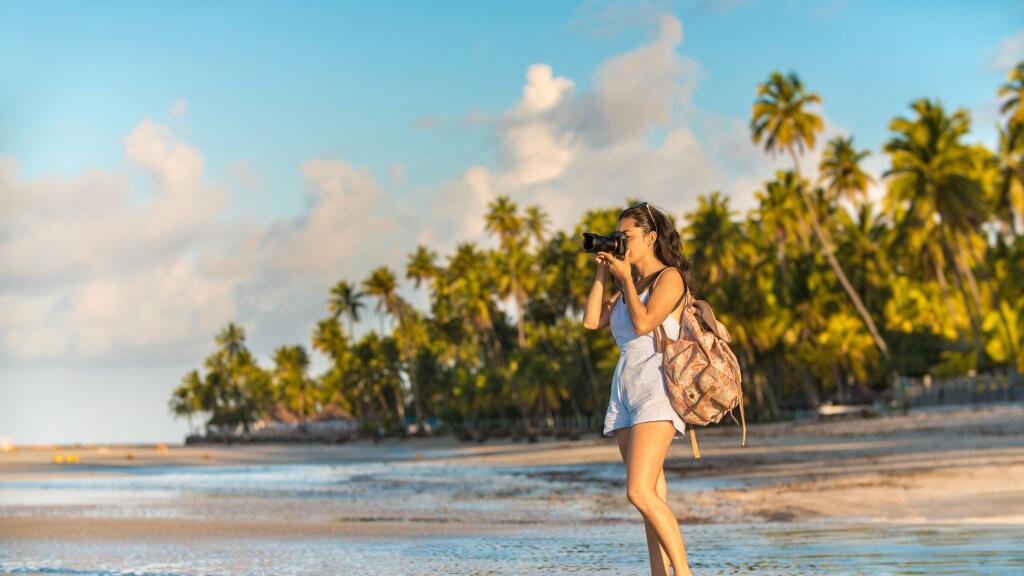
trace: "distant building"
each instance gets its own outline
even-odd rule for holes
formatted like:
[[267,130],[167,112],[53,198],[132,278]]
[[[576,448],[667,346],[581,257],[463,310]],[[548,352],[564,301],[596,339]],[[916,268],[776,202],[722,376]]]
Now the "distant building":
[[335,406],[328,406],[303,421],[295,414],[280,403],[274,406],[269,417],[256,422],[252,427],[251,436],[255,439],[293,438],[300,437],[312,438],[345,435],[355,432],[359,426],[358,420],[345,410]]

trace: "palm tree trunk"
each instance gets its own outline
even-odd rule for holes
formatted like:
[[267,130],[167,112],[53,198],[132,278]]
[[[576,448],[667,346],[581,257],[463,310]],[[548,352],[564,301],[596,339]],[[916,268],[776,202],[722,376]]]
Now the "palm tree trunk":
[[376,398],[381,405],[382,415],[390,414],[390,407],[387,402],[386,398],[384,396],[381,388],[375,385],[374,391]]
[[957,321],[955,310],[948,292],[948,285],[945,278],[945,272],[934,249],[928,250],[928,257],[933,263],[935,270],[935,275],[940,287],[940,292],[947,308],[951,323],[956,331],[959,343],[965,343],[964,337]]
[[985,271],[983,279],[988,286],[992,297],[993,305],[999,317],[1010,352],[1009,373],[1010,386],[1014,386],[1016,382],[1017,370],[1017,361],[1018,355],[1016,342],[1014,340],[1010,327],[1009,322],[1001,305],[1001,299],[996,285],[992,280],[992,275],[987,271],[971,249],[965,247],[960,242],[961,251],[966,253],[969,257],[974,265]]
[[400,379],[397,379],[393,387],[395,396],[396,409],[396,413],[399,423],[404,425],[405,413],[404,391],[402,389]]
[[[812,204],[807,192],[802,192],[801,196],[809,215],[815,235],[822,246],[829,264],[855,307],[878,348],[887,358],[890,354],[887,345],[857,293],[849,281],[842,267],[835,256],[834,249],[830,240],[822,229],[818,221],[817,213]],[[790,148],[794,163],[797,164],[797,159],[794,151]]]
[[951,232],[951,239],[954,249],[958,251],[959,262],[963,270],[968,281],[968,285],[979,317],[983,317],[984,311],[979,289],[972,268],[968,264],[963,243],[955,230]]
[[797,360],[800,362],[801,379],[806,397],[809,402],[812,406],[817,407],[820,405],[820,395],[813,377],[807,365],[802,361]]
[[409,377],[414,399],[414,411],[417,424],[420,425],[424,419],[424,413],[422,405],[422,395],[420,389],[418,378],[418,372],[415,357],[410,363],[407,373]]
[[777,399],[773,388],[770,381],[764,371],[758,369],[754,353],[753,344],[745,345],[740,347],[746,366],[747,373],[752,374],[755,385],[755,395],[763,411],[767,408],[767,416],[774,419],[779,413],[779,409]]
[[765,401],[764,389],[761,381],[754,376],[752,367],[748,362],[747,346],[743,344],[741,352],[738,356],[738,361],[740,362],[741,374],[746,375],[748,380],[753,379],[754,383],[754,399],[762,416],[766,416],[767,408]]
[[[830,265],[847,293],[880,351],[886,356],[890,355],[887,345],[877,328],[870,314],[865,307],[856,291],[850,283],[843,269],[835,256],[831,243],[824,237],[817,221],[817,217],[812,213],[812,224],[819,239],[825,247],[825,253]],[[805,195],[805,201],[809,202]]]
[[834,358],[830,363],[836,391],[836,396],[839,402],[845,404],[849,402],[838,362]]
[[518,290],[519,290],[517,278],[515,271],[515,266],[514,257],[510,253],[509,260],[510,287],[513,300],[516,302],[517,335],[519,348],[522,349],[526,347],[525,332],[523,322],[523,306],[519,299]]
[[580,337],[575,340],[579,349],[586,374],[591,385],[592,393],[592,405],[591,409],[593,414],[600,414],[602,410],[600,403],[601,398],[599,384],[593,370],[593,365],[592,360],[588,346],[584,338]]
[[940,226],[939,229],[944,251],[948,254],[954,265],[954,278],[968,314],[974,342],[975,356],[975,371],[977,372],[981,362],[983,353],[980,337],[980,328],[978,319],[971,304],[970,299],[964,286],[964,281],[962,267],[951,245],[945,226]]
[[525,326],[525,299],[517,296],[516,300],[517,314],[517,336],[520,349],[525,348],[526,347]]
[[[516,375],[511,376],[512,381],[513,397],[515,405],[520,412],[520,417],[524,425],[527,435],[533,434],[533,430],[530,419],[530,412],[522,401],[519,381]],[[487,332],[491,341],[492,368],[498,368],[492,363],[495,359],[502,367],[507,364],[500,342],[493,324],[489,324]]]

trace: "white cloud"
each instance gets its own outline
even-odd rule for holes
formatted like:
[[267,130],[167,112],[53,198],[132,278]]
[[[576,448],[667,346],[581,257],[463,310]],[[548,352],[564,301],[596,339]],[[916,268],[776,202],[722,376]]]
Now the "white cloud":
[[592,139],[598,142],[617,142],[626,139],[643,137],[653,128],[667,128],[673,123],[677,106],[687,106],[696,85],[696,62],[676,54],[675,48],[683,40],[682,24],[673,16],[663,15],[658,22],[658,35],[654,41],[635,50],[615,57],[601,64],[597,72],[598,86],[588,104],[598,109],[584,114],[581,128],[592,135]]
[[371,266],[388,262],[394,240],[400,237],[401,231],[393,214],[394,200],[386,196],[376,183],[369,169],[353,167],[343,161],[315,158],[302,163],[300,170],[308,187],[311,204],[307,214],[293,222],[289,223],[283,233],[273,235],[276,246],[268,247],[273,268],[285,274],[311,275],[326,281],[334,280],[342,270],[364,273]]
[[553,76],[550,66],[543,64],[534,64],[527,70],[527,80],[518,106],[506,114],[500,140],[505,163],[515,167],[515,178],[520,185],[529,185],[558,177],[576,154],[574,134],[558,120],[559,105],[565,106],[574,89],[573,82],[565,78]]
[[991,58],[989,64],[993,70],[1001,72],[1007,72],[1024,60],[1024,28],[1021,28],[1011,35],[1003,39],[1000,43],[995,53]]
[[656,30],[659,20],[669,11],[668,2],[647,0],[592,0],[582,3],[574,14],[570,24],[570,29],[581,30],[595,37],[616,37],[624,30],[637,27]]
[[[695,202],[695,196],[709,192],[717,177],[715,168],[687,122],[694,111],[691,100],[697,81],[697,64],[675,52],[683,37],[682,24],[673,16],[662,14],[646,19],[653,27],[653,40],[633,50],[608,59],[597,68],[595,89],[579,93],[573,80],[557,75],[547,64],[537,63],[528,68],[521,100],[505,114],[494,130],[501,153],[498,169],[488,175],[489,195],[507,194],[522,205],[538,203],[550,214],[555,228],[569,228],[589,205],[620,205],[628,195],[647,198],[675,212]],[[472,190],[463,182],[449,185],[445,192]],[[466,217],[482,218],[482,210]]]
[[19,180],[16,161],[9,159],[0,167],[0,192],[8,208],[0,227],[0,264],[5,272],[5,287],[2,296],[4,313],[0,318],[0,354],[28,360],[60,359],[64,360],[93,359],[116,353],[132,354],[157,345],[180,343],[201,330],[209,331],[235,314],[228,284],[217,279],[198,277],[188,253],[212,226],[225,203],[225,190],[202,181],[202,158],[197,150],[177,140],[167,128],[144,118],[123,140],[126,160],[152,173],[158,181],[158,193],[141,207],[132,203],[129,177],[123,172],[110,173],[94,170],[71,180],[48,178],[26,182]]
[[[301,216],[262,223],[241,211],[235,219],[227,219],[227,186],[207,180],[202,153],[164,125],[144,117],[123,139],[126,168],[115,172],[90,171],[73,180],[20,181],[14,159],[0,160],[0,196],[6,212],[0,233],[0,261],[8,281],[0,297],[7,313],[0,322],[4,356],[56,358],[138,356],[140,350],[172,349],[177,341],[179,357],[199,354],[189,346],[207,347],[215,331],[230,319],[242,323],[265,349],[295,340],[307,343],[312,323],[324,313],[328,288],[342,278],[358,283],[375,267],[388,264],[402,281],[406,257],[421,242],[446,257],[460,241],[490,242],[483,223],[488,204],[505,193],[521,205],[539,204],[548,212],[556,229],[569,229],[589,207],[621,205],[627,197],[641,197],[662,206],[677,217],[696,206],[696,197],[720,189],[733,196],[733,208],[740,209],[781,161],[771,159],[751,144],[745,120],[700,114],[691,103],[698,79],[697,63],[676,52],[684,37],[681,23],[670,15],[647,19],[653,27],[651,41],[599,65],[592,90],[578,91],[576,82],[540,62],[527,68],[520,100],[503,114],[476,113],[493,127],[500,154],[497,167],[471,166],[457,178],[436,187],[416,188],[400,198],[383,189],[371,171],[339,159],[315,157],[296,166],[306,187],[307,208]],[[134,204],[130,173],[139,168],[153,176],[158,192],[141,205]],[[228,171],[229,183],[251,186],[260,181],[249,163],[239,160]],[[404,164],[393,164],[384,181],[400,185],[406,180]],[[816,164],[809,154],[804,166]],[[411,287],[399,289],[410,298]]]
[[400,186],[405,185],[406,175],[406,166],[401,163],[395,163],[389,168],[388,177],[390,182],[395,185]]
[[188,102],[184,99],[178,99],[169,107],[168,112],[170,117],[178,119],[183,118],[187,114],[188,106]]

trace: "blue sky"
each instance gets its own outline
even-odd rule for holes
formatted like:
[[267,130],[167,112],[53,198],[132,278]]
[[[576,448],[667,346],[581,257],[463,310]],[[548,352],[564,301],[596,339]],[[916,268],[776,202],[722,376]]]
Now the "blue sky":
[[[12,199],[0,225],[3,315],[0,378],[0,433],[24,442],[178,440],[185,426],[166,415],[166,396],[188,368],[199,365],[217,326],[232,318],[247,324],[254,350],[266,359],[278,344],[306,341],[329,282],[366,273],[358,261],[289,263],[265,246],[332,242],[330,225],[316,225],[336,188],[346,194],[333,217],[379,205],[379,229],[418,230],[385,246],[359,244],[377,229],[360,227],[337,248],[398,267],[417,241],[436,239],[443,255],[449,228],[472,238],[473,225],[422,211],[448,199],[479,200],[500,190],[566,214],[556,197],[574,200],[566,223],[585,211],[586,170],[611,160],[630,166],[658,157],[636,174],[639,190],[614,190],[592,196],[598,206],[644,193],[681,214],[695,195],[723,188],[740,207],[770,167],[751,151],[737,152],[757,84],[773,70],[793,70],[824,99],[823,114],[834,131],[853,133],[857,145],[875,151],[869,169],[885,167],[880,151],[890,119],[918,97],[939,97],[948,108],[965,107],[975,116],[974,139],[994,143],[995,91],[1005,78],[1007,63],[1024,58],[1024,6],[1015,2],[726,1],[666,3],[259,3],[6,2],[0,8],[0,157],[7,158],[6,197]],[[73,214],[66,223],[93,256],[123,249],[124,239],[89,240],[108,218],[152,230],[141,209],[162,195],[195,194],[177,209],[183,214],[223,192],[213,222],[193,225],[186,218],[100,266],[55,262],[64,272],[39,269],[39,262],[62,249],[55,235],[31,236],[21,218],[67,212],[94,193],[123,189],[132,202]],[[173,281],[193,288],[195,301],[153,303],[152,338],[132,338],[128,322],[103,299],[122,300],[162,287],[174,295]],[[533,117],[524,112],[528,70],[540,63],[551,69],[538,80],[559,104]],[[634,93],[618,94],[602,71],[638,71]],[[619,131],[609,117],[629,114],[629,105],[652,107],[647,120]],[[645,77],[667,78],[672,96],[640,95]],[[598,102],[604,116],[602,138],[589,140],[587,122],[596,117],[586,102]],[[567,153],[566,160],[535,172],[534,151]],[[232,269],[220,253],[260,245]],[[284,295],[309,297],[309,306],[274,306]],[[694,184],[677,198],[666,184],[676,178]],[[47,343],[56,332],[25,329],[41,324],[60,327],[60,342]],[[681,39],[665,32],[664,22],[679,23]],[[386,220],[390,209],[407,209],[402,221]],[[183,164],[197,167],[180,179],[172,173]],[[183,310],[198,317],[190,324],[179,323]],[[626,109],[608,111],[609,102],[625,102]],[[371,314],[362,330],[378,325]]]
[[[616,29],[614,36],[587,28],[607,6],[573,2],[501,3],[246,3],[29,3],[4,5],[0,28],[6,48],[0,58],[6,81],[2,104],[3,152],[19,157],[24,176],[74,175],[90,167],[116,165],[122,157],[118,139],[145,115],[160,117],[172,101],[184,97],[189,103],[188,139],[206,152],[208,171],[218,175],[240,158],[253,162],[275,187],[298,187],[295,164],[325,150],[380,172],[397,162],[405,163],[410,185],[433,185],[455,176],[466,164],[494,162],[486,132],[464,127],[438,131],[416,130],[417,118],[443,118],[454,122],[472,110],[496,113],[515,104],[526,66],[541,61],[585,87],[599,62],[641,41],[647,31],[640,26],[602,24]],[[987,65],[1001,41],[1022,27],[1024,9],[1012,2],[927,2],[736,2],[667,4],[682,19],[686,37],[679,51],[697,60],[702,70],[694,102],[704,110],[745,119],[755,86],[773,69],[796,70],[808,86],[823,95],[829,115],[854,133],[859,143],[874,147],[885,140],[887,121],[916,97],[937,96],[949,105],[976,109],[989,104],[1004,73]],[[263,207],[271,212],[301,209],[283,196]],[[610,14],[625,14],[629,9],[612,5]]]

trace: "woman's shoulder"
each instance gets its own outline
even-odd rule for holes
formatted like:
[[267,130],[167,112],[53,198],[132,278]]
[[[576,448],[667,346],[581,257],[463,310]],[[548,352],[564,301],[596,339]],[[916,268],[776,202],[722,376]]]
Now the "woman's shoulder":
[[674,287],[681,292],[685,289],[685,279],[679,269],[673,266],[668,266],[660,272],[652,284],[651,288],[652,292],[659,286],[667,284]]

